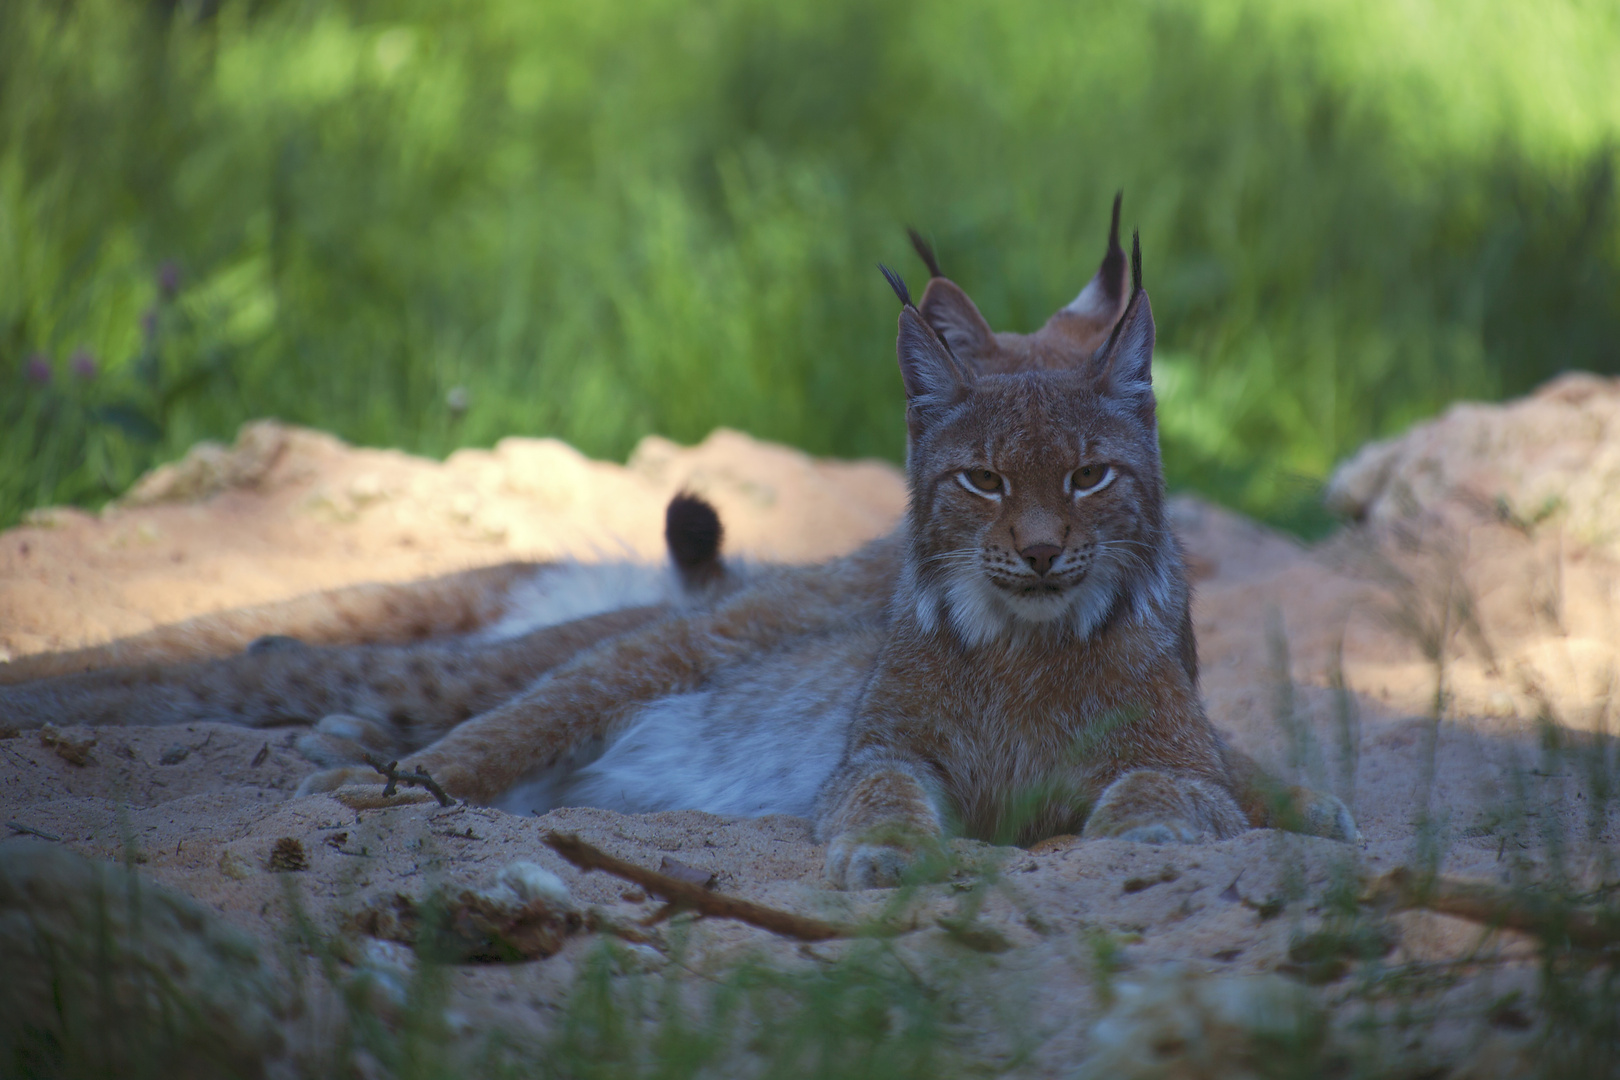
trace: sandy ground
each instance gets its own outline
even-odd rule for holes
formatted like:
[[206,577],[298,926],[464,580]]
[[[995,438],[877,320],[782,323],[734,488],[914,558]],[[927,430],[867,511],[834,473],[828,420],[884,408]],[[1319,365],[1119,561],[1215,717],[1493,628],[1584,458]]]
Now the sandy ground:
[[[970,953],[993,991],[981,1027],[991,1048],[1019,1024],[1037,1047],[1021,1072],[1063,1076],[1098,1046],[1097,933],[1117,942],[1125,979],[1189,979],[1297,972],[1289,943],[1323,924],[1332,881],[1413,862],[1424,813],[1438,828],[1445,872],[1500,882],[1545,868],[1546,849],[1529,834],[1555,824],[1594,841],[1567,852],[1576,882],[1599,885],[1598,854],[1617,840],[1613,815],[1589,827],[1581,772],[1546,757],[1536,727],[1546,723],[1576,747],[1592,729],[1606,729],[1616,658],[1617,551],[1589,483],[1592,459],[1620,448],[1620,385],[1565,379],[1523,403],[1454,413],[1354,461],[1336,482],[1340,508],[1366,521],[1312,548],[1195,498],[1176,498],[1172,510],[1197,580],[1195,610],[1207,701],[1217,726],[1281,774],[1337,791],[1354,810],[1365,840],[1353,846],[1259,830],[1218,844],[1171,847],[1059,838],[1024,851],[957,842],[964,865],[1001,867],[977,918],[1001,937],[995,949],[977,953],[933,919],[956,912],[964,894],[949,882],[921,890],[897,948],[926,973],[944,958]],[[201,447],[101,516],[53,510],[0,535],[0,646],[13,657],[101,642],[190,616],[361,581],[400,580],[518,558],[658,556],[663,500],[682,486],[706,493],[722,510],[731,550],[785,562],[821,559],[889,529],[905,505],[902,476],[887,464],[826,462],[724,430],[692,449],[649,438],[625,466],[589,461],[556,441],[517,439],[434,463],[393,452],[349,448],[321,433],[250,424],[236,448]],[[147,878],[187,895],[257,941],[286,940],[293,898],[328,928],[397,897],[422,898],[434,887],[488,887],[514,859],[550,868],[601,918],[626,924],[654,910],[643,894],[606,874],[577,872],[540,843],[546,830],[571,831],[619,856],[655,869],[668,858],[715,873],[718,890],[803,914],[842,919],[878,912],[888,894],[839,895],[821,885],[822,852],[804,821],[673,813],[635,817],[579,808],[531,818],[410,798],[380,809],[290,794],[310,767],[290,747],[296,732],[194,726],[15,733],[0,740],[0,851],[45,842],[103,860],[134,858]],[[1423,1005],[1447,1021],[1417,1028],[1379,1051],[1409,1067],[1451,1066],[1514,1032],[1491,1028],[1484,1002],[1535,984],[1526,938],[1413,911],[1392,917],[1390,965],[1472,959],[1471,976],[1427,992]],[[544,1031],[596,937],[582,929],[547,960],[456,967],[451,1004],[469,1046],[490,1029]],[[735,922],[697,921],[681,969],[697,979],[747,954],[790,965],[840,955],[844,942],[803,947]],[[364,963],[410,967],[409,950],[376,942]],[[276,872],[275,850],[300,849],[303,869]],[[283,1068],[309,1050],[295,1034]],[[1349,978],[1313,991],[1330,1003]]]

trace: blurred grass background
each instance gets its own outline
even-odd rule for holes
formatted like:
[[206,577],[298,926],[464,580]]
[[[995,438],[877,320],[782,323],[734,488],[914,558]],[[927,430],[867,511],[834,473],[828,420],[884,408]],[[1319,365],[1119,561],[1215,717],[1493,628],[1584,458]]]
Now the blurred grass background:
[[1315,493],[1336,459],[1457,399],[1518,394],[1565,367],[1620,372],[1620,7],[1607,0],[1145,0],[828,0],[798,7],[757,0],[462,0],[454,5],[391,0],[7,0],[0,4],[0,526],[43,503],[96,504],[202,437],[229,439],[241,420],[270,414],[363,442],[437,455],[511,434],[554,434],[597,456],[620,457],[646,432],[693,442],[721,423],[829,455],[902,455],[901,390],[892,359],[894,300],[874,268],[880,258],[922,282],[903,229],[916,224],[997,328],[1031,330],[1080,288],[1100,258],[1112,192],[1124,188],[1126,224],[1140,226],[1162,346],[1157,372],[1170,480],[1306,534],[1324,527]]

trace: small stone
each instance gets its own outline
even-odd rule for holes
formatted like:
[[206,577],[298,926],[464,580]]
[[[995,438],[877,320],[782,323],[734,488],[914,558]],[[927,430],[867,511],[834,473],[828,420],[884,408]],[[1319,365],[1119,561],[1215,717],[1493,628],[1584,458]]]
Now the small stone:
[[233,880],[243,880],[253,875],[256,871],[250,862],[235,852],[227,850],[221,853],[218,863],[218,869],[222,875]]
[[713,871],[693,866],[666,856],[661,861],[659,872],[683,882],[705,889],[714,889],[717,883],[718,875]]
[[39,730],[39,742],[42,747],[52,750],[57,756],[71,765],[82,767],[95,763],[90,751],[98,741],[95,736],[76,737],[68,735],[53,725],[48,724]]
[[159,760],[160,765],[167,766],[178,764],[186,759],[191,754],[191,748],[182,744],[175,744],[164,750]]
[[1327,1028],[1318,1002],[1296,983],[1277,975],[1247,976],[1207,976],[1173,963],[1116,984],[1114,1004],[1094,1024],[1076,1080],[1142,1080],[1165,1077],[1194,1078],[1273,1076],[1281,1047],[1302,1060],[1316,1060],[1326,1042]]
[[618,942],[613,950],[612,959],[614,969],[621,974],[653,974],[668,966],[669,958],[652,946],[638,943]]

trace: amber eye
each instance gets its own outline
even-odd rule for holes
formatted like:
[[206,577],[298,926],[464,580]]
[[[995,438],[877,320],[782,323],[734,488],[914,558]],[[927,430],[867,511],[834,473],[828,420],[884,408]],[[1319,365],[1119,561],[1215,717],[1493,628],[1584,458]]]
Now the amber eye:
[[1075,470],[1070,479],[1071,490],[1078,497],[1092,494],[1108,485],[1115,475],[1112,466],[1104,464],[1086,464]]
[[964,470],[957,474],[959,481],[970,490],[982,495],[998,495],[1005,489],[1004,479],[994,471],[980,468]]

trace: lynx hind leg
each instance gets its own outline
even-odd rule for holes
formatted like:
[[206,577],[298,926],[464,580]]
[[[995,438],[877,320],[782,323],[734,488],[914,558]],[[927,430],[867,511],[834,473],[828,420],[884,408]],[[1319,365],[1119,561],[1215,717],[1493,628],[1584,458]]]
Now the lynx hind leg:
[[1110,837],[1154,843],[1189,843],[1229,837],[1247,829],[1249,824],[1233,796],[1217,783],[1191,774],[1149,769],[1136,769],[1120,776],[1105,788],[1088,818],[1082,835],[1087,838]]
[[830,811],[822,813],[817,832],[830,839],[824,874],[834,887],[851,890],[898,886],[905,872],[940,842],[942,819],[928,790],[910,770],[898,767],[869,773],[829,799]]
[[506,616],[514,590],[541,575],[552,564],[511,562],[408,583],[355,585],[314,593],[279,602],[204,615],[104,644],[67,652],[30,655],[0,665],[0,686],[126,666],[177,665],[261,650],[294,641],[305,646],[400,644],[479,631]]

